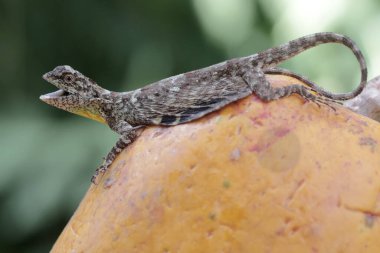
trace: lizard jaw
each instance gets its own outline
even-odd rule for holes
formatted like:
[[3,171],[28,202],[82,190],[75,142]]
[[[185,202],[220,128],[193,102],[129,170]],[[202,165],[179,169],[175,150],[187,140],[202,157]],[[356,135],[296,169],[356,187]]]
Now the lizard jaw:
[[51,104],[48,102],[59,101],[69,97],[73,95],[62,89],[60,89],[54,92],[49,93],[42,95],[39,97],[40,99],[41,100],[49,104]]
[[57,91],[46,94],[40,96],[40,99],[44,101],[48,99],[52,99],[60,97],[64,95],[65,93],[65,91],[61,89],[57,90]]
[[58,101],[73,94],[65,90],[58,86],[55,82],[51,77],[51,72],[47,72],[49,73],[45,73],[42,77],[44,80],[57,87],[58,89],[57,91],[46,94],[40,96],[40,100],[41,100],[49,104],[51,104],[48,102]]

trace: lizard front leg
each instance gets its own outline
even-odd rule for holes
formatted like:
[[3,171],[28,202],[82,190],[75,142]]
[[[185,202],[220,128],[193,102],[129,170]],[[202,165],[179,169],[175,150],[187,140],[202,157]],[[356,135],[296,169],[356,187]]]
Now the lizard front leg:
[[[103,164],[99,167],[96,170],[91,180],[92,183],[97,184],[96,181],[97,177],[101,174],[104,174],[115,159],[116,157],[119,153],[136,139],[140,133],[143,127],[142,126],[134,127],[130,126],[128,123],[124,122],[123,123],[111,128],[121,134],[121,136],[119,139],[105,158]],[[118,129],[113,129],[116,128]]]

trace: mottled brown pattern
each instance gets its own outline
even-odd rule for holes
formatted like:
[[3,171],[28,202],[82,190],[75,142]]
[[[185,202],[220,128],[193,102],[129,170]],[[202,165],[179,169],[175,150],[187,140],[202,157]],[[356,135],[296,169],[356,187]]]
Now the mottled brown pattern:
[[[41,96],[42,100],[53,106],[108,124],[110,128],[122,136],[107,156],[103,164],[97,171],[92,181],[95,182],[97,174],[105,172],[117,154],[137,137],[140,129],[147,125],[174,125],[192,121],[218,109],[232,102],[245,97],[253,93],[265,102],[296,94],[307,100],[320,104],[326,104],[330,106],[329,102],[337,100],[346,100],[354,97],[362,91],[366,83],[367,77],[367,70],[365,61],[361,52],[352,40],[345,36],[334,33],[317,33],[302,37],[281,45],[247,57],[233,59],[201,69],[167,78],[133,91],[120,93],[112,92],[102,88],[89,78],[69,66],[59,66],[44,75],[43,78],[60,89],[59,91]],[[345,45],[351,50],[358,60],[362,75],[360,84],[357,89],[349,93],[339,94],[330,93],[303,77],[286,70],[275,68],[278,64],[310,48],[323,43],[337,43]],[[272,87],[264,75],[269,73],[279,73],[295,77],[299,80],[305,82],[309,87],[296,84],[284,87]]]

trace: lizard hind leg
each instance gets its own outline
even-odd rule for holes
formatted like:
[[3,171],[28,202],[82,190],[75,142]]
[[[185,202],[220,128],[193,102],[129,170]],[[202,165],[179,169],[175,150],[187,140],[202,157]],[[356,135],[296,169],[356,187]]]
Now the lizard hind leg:
[[297,84],[290,85],[282,87],[272,87],[269,82],[266,78],[264,72],[259,70],[247,72],[243,77],[244,80],[248,85],[254,94],[264,101],[270,101],[275,100],[292,95],[293,94],[297,94],[302,97],[306,100],[317,104],[319,108],[322,104],[327,106],[335,111],[336,109],[333,107],[332,103],[337,101],[325,97],[317,93],[313,94],[317,90],[313,87],[310,87]]
[[276,68],[271,68],[263,71],[266,74],[279,75],[283,75],[288,76],[294,78],[307,85],[309,89],[310,92],[315,93],[315,95],[321,104],[324,104],[334,109],[335,110],[336,109],[330,105],[332,104],[338,104],[342,105],[343,103],[341,101],[329,98],[322,95],[321,95],[320,91],[322,91],[325,93],[329,93],[326,91],[321,87],[316,84],[305,77],[301,75],[295,73],[286,69],[275,67]]
[[307,101],[316,104],[320,108],[322,104],[332,109],[335,113],[336,109],[333,104],[337,102],[336,101],[325,97],[317,93],[313,95],[314,89],[309,87],[298,84],[292,84],[294,85],[290,85],[282,87],[271,87],[270,89],[272,94],[273,100],[276,99],[289,96],[293,94],[297,94]]

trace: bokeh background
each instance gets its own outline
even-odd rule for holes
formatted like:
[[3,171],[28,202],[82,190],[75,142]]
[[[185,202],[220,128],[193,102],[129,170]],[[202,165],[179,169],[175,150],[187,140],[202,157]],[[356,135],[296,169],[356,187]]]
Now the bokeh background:
[[[119,91],[130,90],[159,79],[210,65],[234,57],[245,56],[304,35],[321,31],[334,31],[348,35],[355,40],[363,51],[368,61],[370,78],[380,73],[380,0],[322,0],[316,1],[294,0],[167,0],[153,1],[99,0],[0,0],[0,213],[0,252],[47,252],[80,202],[90,184],[90,177],[117,138],[106,126],[59,110],[42,103],[38,98],[42,94],[54,91],[55,87],[43,81],[40,76],[57,65],[68,64],[89,76],[107,89]],[[357,85],[359,78],[358,64],[352,54],[344,47],[335,45],[324,45],[303,54],[288,62],[284,66],[311,79],[329,90],[343,92],[351,90]]]

